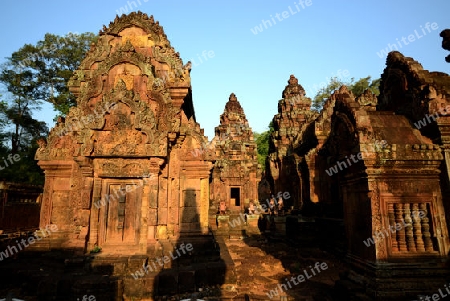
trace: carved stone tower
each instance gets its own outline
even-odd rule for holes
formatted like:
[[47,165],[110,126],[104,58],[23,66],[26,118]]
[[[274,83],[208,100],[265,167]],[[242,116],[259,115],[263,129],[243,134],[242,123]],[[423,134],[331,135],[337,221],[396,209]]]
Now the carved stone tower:
[[213,140],[217,159],[214,166],[213,175],[211,186],[211,198],[214,202],[225,201],[229,209],[233,211],[238,211],[244,208],[251,200],[257,200],[257,180],[259,176],[259,171],[257,159],[257,150],[252,131],[248,124],[244,111],[234,93],[232,93],[220,118],[220,125],[215,128],[215,136]]
[[[278,114],[275,115],[272,121],[274,130],[269,141],[269,155],[267,161],[267,177],[273,188],[272,194],[275,194],[281,191],[288,191],[292,197],[287,201],[286,205],[300,207],[302,203],[301,199],[304,192],[302,192],[302,185],[298,185],[301,180],[299,173],[298,167],[302,160],[292,152],[293,147],[305,129],[305,126],[317,116],[316,112],[310,110],[311,103],[311,99],[305,96],[305,91],[294,75],[290,75],[287,85],[282,93],[282,98],[278,103]],[[290,189],[286,190],[287,186]]]
[[189,64],[184,65],[165,35],[162,27],[151,17],[139,12],[118,17],[100,32],[98,42],[93,45],[69,83],[70,90],[77,96],[77,106],[72,108],[66,118],[61,118],[36,153],[36,158],[46,175],[40,225],[57,224],[60,231],[51,237],[52,247],[71,248],[87,251],[97,245],[106,253],[143,254],[158,240],[176,237],[183,231],[199,233],[207,231],[208,217],[209,174],[213,164],[204,158],[210,157],[209,152],[196,157],[190,152],[207,141],[196,120],[192,101]]

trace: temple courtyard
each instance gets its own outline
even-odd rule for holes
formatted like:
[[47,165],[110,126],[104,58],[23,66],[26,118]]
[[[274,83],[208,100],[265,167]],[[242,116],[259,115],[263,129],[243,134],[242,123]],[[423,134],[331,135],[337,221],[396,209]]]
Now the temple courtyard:
[[141,11],[117,17],[101,31],[67,85],[77,102],[65,116],[59,118],[47,137],[39,137],[35,160],[46,176],[42,192],[4,184],[4,193],[27,200],[11,206],[2,205],[2,212],[7,212],[9,230],[0,232],[0,296],[10,300],[100,300],[129,301],[148,300],[425,300],[445,298],[450,276],[449,266],[450,170],[450,76],[445,73],[425,70],[419,62],[396,51],[388,53],[377,96],[369,88],[356,95],[344,84],[325,99],[320,111],[311,110],[312,101],[295,75],[286,74],[287,84],[282,87],[268,140],[268,154],[263,165],[258,162],[257,142],[237,94],[219,95],[226,105],[217,122],[212,140],[208,140],[196,119],[190,73],[192,64],[183,62],[157,21]]

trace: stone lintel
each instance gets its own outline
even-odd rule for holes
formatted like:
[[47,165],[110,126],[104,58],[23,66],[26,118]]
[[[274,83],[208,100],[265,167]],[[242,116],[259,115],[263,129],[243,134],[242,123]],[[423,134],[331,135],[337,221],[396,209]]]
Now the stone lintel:
[[61,175],[69,176],[71,175],[73,167],[75,163],[76,162],[64,160],[60,160],[42,161],[42,160],[38,162],[38,164],[45,172],[46,176],[63,176]]
[[189,176],[193,176],[197,179],[200,175],[200,178],[209,178],[213,165],[211,162],[207,161],[182,161],[180,165],[183,174],[184,174],[189,177]]

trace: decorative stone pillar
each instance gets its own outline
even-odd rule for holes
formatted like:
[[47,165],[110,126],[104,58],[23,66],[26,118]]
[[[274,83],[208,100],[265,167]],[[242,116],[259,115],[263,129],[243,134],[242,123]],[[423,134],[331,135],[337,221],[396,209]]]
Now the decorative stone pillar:
[[72,222],[74,209],[74,203],[68,202],[71,191],[71,178],[75,162],[69,162],[61,160],[55,160],[51,161],[40,161],[39,166],[44,170],[46,182],[45,182],[41,208],[40,227],[44,229],[54,223],[58,227],[58,231],[52,233],[45,241],[49,243],[48,246],[59,247],[69,242],[76,230]]

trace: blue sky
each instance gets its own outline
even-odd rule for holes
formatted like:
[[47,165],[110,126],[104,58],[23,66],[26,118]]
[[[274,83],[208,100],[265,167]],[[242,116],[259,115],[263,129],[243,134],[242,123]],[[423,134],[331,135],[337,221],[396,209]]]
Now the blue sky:
[[[450,0],[421,1],[399,0],[358,1],[354,0],[299,0],[255,1],[249,0],[203,1],[119,0],[97,1],[90,0],[62,1],[2,0],[3,11],[0,26],[2,45],[0,49],[0,63],[26,43],[35,43],[49,33],[63,35],[69,32],[97,32],[114,19],[118,11],[140,10],[154,17],[163,27],[172,45],[180,54],[185,64],[189,60],[196,62],[191,71],[194,102],[197,120],[210,140],[231,92],[235,93],[244,109],[251,127],[257,132],[265,131],[269,123],[277,112],[277,105],[290,74],[294,74],[305,89],[308,97],[313,97],[319,86],[323,86],[330,77],[341,74],[341,79],[360,78],[368,75],[378,79],[385,66],[385,56],[380,51],[395,43],[401,53],[420,62],[425,69],[450,73],[450,64],[445,63],[444,58],[448,53],[441,48],[442,39],[439,34],[444,28],[450,28]],[[54,113],[47,105],[35,116],[53,126]],[[213,51],[214,56],[199,60],[203,51]],[[255,26],[263,30],[256,34]],[[426,29],[427,22],[435,25]]]

